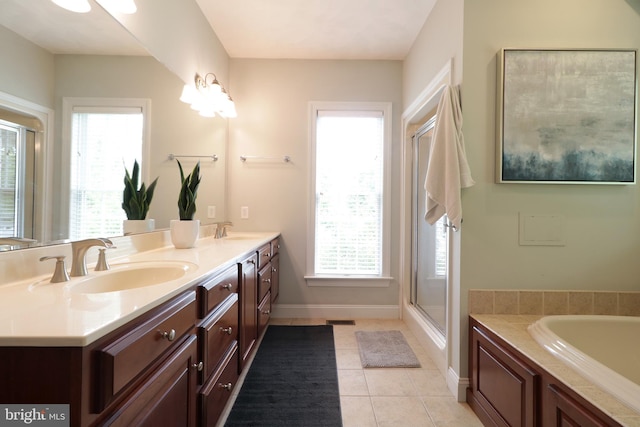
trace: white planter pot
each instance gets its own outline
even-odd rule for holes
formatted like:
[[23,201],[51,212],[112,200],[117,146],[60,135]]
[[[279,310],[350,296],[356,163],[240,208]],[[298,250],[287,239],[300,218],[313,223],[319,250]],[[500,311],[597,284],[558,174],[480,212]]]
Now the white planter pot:
[[176,248],[180,249],[189,248],[193,248],[199,235],[200,224],[200,220],[170,220],[170,233],[172,242]]
[[147,232],[154,231],[155,227],[155,219],[147,219],[143,220],[123,220],[123,229],[124,235],[136,234],[141,233]]

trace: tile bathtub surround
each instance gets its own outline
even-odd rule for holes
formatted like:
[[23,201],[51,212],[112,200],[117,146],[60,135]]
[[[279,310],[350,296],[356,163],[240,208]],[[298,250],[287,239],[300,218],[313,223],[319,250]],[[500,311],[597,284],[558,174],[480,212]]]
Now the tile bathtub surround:
[[544,315],[583,314],[640,316],[640,292],[626,291],[579,291],[557,290],[549,291],[527,290],[469,290],[469,314]]

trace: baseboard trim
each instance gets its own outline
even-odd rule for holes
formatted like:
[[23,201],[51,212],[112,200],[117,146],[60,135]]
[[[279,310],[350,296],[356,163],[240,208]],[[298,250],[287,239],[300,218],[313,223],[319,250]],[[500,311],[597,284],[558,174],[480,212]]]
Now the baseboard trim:
[[469,378],[460,378],[453,368],[449,367],[447,372],[446,379],[447,385],[449,389],[452,393],[456,397],[458,402],[465,402],[467,389],[470,384]]
[[295,304],[277,304],[272,307],[271,317],[275,318],[324,319],[400,319],[400,310],[399,306],[393,305],[373,305],[369,306],[361,305],[317,305]]

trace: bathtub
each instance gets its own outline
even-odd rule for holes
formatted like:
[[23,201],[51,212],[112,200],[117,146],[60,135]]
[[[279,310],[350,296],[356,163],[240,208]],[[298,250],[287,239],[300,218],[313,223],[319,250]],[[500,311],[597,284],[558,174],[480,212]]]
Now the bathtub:
[[555,356],[575,369],[583,376],[602,388],[635,411],[640,412],[640,317],[583,315],[545,316],[528,327],[528,331],[535,341]]

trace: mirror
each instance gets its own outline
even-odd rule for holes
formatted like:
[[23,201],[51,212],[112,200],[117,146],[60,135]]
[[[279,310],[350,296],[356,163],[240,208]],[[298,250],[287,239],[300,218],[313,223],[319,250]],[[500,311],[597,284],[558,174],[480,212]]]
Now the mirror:
[[[201,161],[202,177],[196,217],[205,223],[223,220],[225,211],[225,170],[227,127],[225,118],[203,118],[178,100],[184,82],[154,58],[119,24],[95,3],[89,14],[77,14],[61,9],[48,0],[0,0],[0,50],[4,57],[0,73],[0,109],[13,114],[19,112],[37,124],[35,147],[40,157],[36,162],[34,208],[35,236],[43,245],[68,238],[69,155],[67,146],[70,134],[63,110],[63,98],[128,98],[150,100],[150,124],[147,130],[149,143],[143,153],[142,165],[144,182],[150,183],[155,177],[159,178],[154,197],[147,218],[155,219],[156,229],[169,227],[169,220],[178,218],[177,201],[180,184],[178,166],[169,155],[196,156],[180,158],[184,168],[190,170],[197,160]],[[218,218],[207,218],[208,206],[214,206]],[[122,182],[125,168],[117,179]]]

